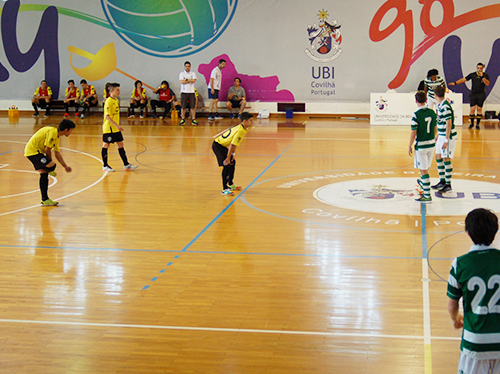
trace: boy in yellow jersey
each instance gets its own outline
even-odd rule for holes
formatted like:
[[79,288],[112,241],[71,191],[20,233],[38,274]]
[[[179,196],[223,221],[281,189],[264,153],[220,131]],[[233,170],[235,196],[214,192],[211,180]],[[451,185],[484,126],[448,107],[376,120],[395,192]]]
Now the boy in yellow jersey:
[[68,87],[66,88],[65,95],[64,103],[65,111],[64,117],[69,117],[69,107],[74,105],[75,109],[75,117],[79,116],[78,115],[79,107],[79,101],[80,95],[79,88],[75,86],[74,80],[70,79],[67,83],[68,83]]
[[108,165],[108,149],[111,143],[117,142],[119,154],[124,164],[124,170],[133,170],[138,167],[135,165],[129,164],[124,147],[123,142],[124,141],[122,133],[123,129],[120,125],[120,110],[118,97],[120,94],[120,84],[116,83],[111,83],[109,86],[109,96],[106,100],[104,107],[103,139],[102,153],[103,165],[103,171],[108,172],[114,172],[115,170]]
[[54,151],[55,157],[64,168],[67,173],[73,171],[65,162],[60,152],[59,144],[61,135],[68,137],[76,126],[73,122],[67,119],[64,119],[59,123],[58,128],[50,126],[43,127],[32,136],[26,145],[24,154],[33,164],[35,169],[40,175],[40,179],[39,183],[42,199],[41,206],[55,206],[59,202],[51,200],[48,196],[49,175],[56,176],[55,168],[57,164],[52,159],[52,148]]
[[253,115],[249,113],[245,112],[241,114],[241,123],[227,130],[221,135],[215,139],[212,145],[212,149],[216,156],[220,167],[223,167],[222,174],[222,181],[223,185],[222,196],[234,195],[233,191],[241,190],[241,186],[236,186],[233,181],[235,170],[235,151],[252,125],[253,121]]
[[38,107],[46,110],[45,113],[44,118],[50,117],[50,106],[52,97],[52,93],[51,89],[47,84],[46,80],[42,80],[40,86],[36,90],[32,99],[32,105],[35,111],[35,113],[31,116],[38,117],[39,115]]

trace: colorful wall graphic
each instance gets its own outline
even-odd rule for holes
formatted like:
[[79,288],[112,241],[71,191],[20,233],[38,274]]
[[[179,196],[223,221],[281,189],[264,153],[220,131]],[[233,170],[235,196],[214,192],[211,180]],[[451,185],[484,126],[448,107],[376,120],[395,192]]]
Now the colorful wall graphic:
[[[235,76],[240,77],[250,101],[272,102],[285,101],[337,103],[369,102],[370,93],[392,89],[402,92],[414,91],[429,69],[436,67],[447,82],[454,81],[474,71],[478,62],[484,62],[492,84],[487,89],[487,103],[500,104],[500,89],[496,83],[500,72],[500,4],[485,0],[466,2],[455,0],[354,0],[350,2],[328,2],[312,0],[291,3],[275,0],[190,0],[154,1],[111,0],[70,2],[59,0],[7,0],[2,3],[0,22],[1,35],[0,62],[0,99],[30,99],[40,80],[46,79],[57,97],[61,98],[68,79],[78,81],[83,78],[93,83],[100,93],[108,80],[120,82],[124,93],[133,88],[133,81],[140,78],[150,90],[166,78],[175,92],[179,90],[178,75],[187,59],[199,77],[196,85],[201,95],[206,98],[209,75],[219,58],[226,58],[221,95],[224,100]],[[467,104],[470,86],[464,84],[456,88]]]

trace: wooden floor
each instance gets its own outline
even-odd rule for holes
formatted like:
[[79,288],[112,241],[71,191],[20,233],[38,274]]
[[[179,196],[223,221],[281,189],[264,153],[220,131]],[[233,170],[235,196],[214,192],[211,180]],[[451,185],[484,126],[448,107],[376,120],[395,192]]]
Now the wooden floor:
[[[394,178],[399,182],[411,180],[410,192],[417,176],[407,152],[409,127],[370,126],[367,120],[307,119],[274,119],[257,122],[237,150],[236,182],[244,189],[233,197],[221,197],[221,171],[211,150],[212,136],[237,121],[226,119],[209,124],[204,117],[197,128],[149,119],[122,122],[128,159],[140,168],[130,172],[123,171],[116,146],[110,147],[110,164],[117,172],[103,175],[101,161],[102,127],[98,115],[76,121],[78,127],[69,138],[62,138],[63,156],[74,172],[67,173],[59,166],[57,178],[51,178],[50,197],[61,202],[59,207],[39,207],[38,176],[22,152],[29,137],[43,125],[59,123],[61,115],[43,121],[22,116],[18,124],[10,124],[5,115],[0,120],[0,373],[371,373],[456,373],[461,332],[454,330],[447,314],[446,280],[452,259],[468,251],[471,244],[463,230],[459,199],[436,199],[423,210],[406,191],[404,206],[391,211],[387,194],[366,196],[367,207],[352,193],[344,207],[317,198],[325,188],[340,182],[355,185],[371,179]],[[497,122],[484,122],[482,131],[459,130],[459,143],[453,164],[457,176],[499,190],[500,127]],[[471,200],[470,204],[488,207],[491,200]],[[430,174],[434,183],[438,172],[434,164]]]

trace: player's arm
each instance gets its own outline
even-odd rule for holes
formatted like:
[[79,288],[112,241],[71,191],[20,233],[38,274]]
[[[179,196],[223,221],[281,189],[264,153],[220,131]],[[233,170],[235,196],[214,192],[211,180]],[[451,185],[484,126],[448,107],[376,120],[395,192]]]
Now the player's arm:
[[462,78],[454,82],[451,82],[447,85],[449,86],[458,85],[466,82],[468,80],[465,78],[466,77]]
[[236,151],[237,146],[231,143],[228,149],[228,153],[227,157],[223,162],[223,163],[225,166],[229,165],[234,157],[235,149]]
[[156,94],[157,94],[160,89],[160,87],[158,87],[158,88],[153,90],[153,93]]
[[210,86],[212,94],[216,93],[214,91],[213,83],[214,81],[214,78],[211,77],[210,80]]
[[459,302],[458,300],[454,300],[450,298],[448,301],[448,311],[453,322],[455,328],[458,329],[463,327],[463,317],[459,312]]
[[491,85],[490,84],[489,75],[488,77],[485,73],[482,78],[482,82],[487,86]]
[[409,156],[412,156],[413,154],[413,148],[415,141],[415,139],[417,134],[417,130],[412,130],[411,132],[409,145],[408,152]]
[[66,172],[70,172],[72,171],[71,167],[68,166],[65,162],[61,153],[56,151],[54,151],[55,155],[56,158],[59,162],[64,168]]
[[110,114],[106,114],[105,119],[115,126],[119,131],[123,131],[123,128],[118,124],[114,121],[113,120],[109,115]]
[[448,144],[450,137],[452,125],[452,120],[451,118],[447,120],[446,135],[446,137],[442,147],[442,149],[447,149],[445,148],[449,145]]

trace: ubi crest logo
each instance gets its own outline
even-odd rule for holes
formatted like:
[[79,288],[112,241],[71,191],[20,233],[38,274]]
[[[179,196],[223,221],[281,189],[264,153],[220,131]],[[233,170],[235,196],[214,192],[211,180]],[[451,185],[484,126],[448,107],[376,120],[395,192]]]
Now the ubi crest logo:
[[310,48],[306,48],[305,52],[308,57],[317,62],[329,62],[339,57],[342,52],[340,45],[342,41],[342,36],[340,30],[341,26],[337,20],[329,20],[328,12],[323,9],[318,13],[319,21],[318,25],[308,25],[307,30],[309,40]]

